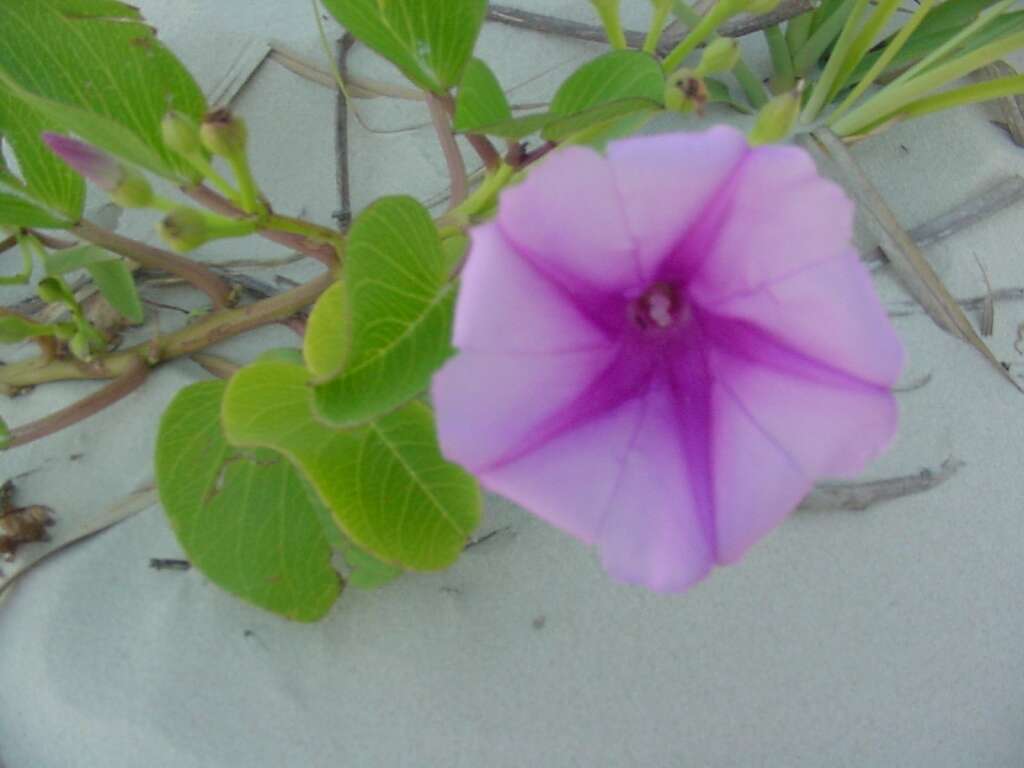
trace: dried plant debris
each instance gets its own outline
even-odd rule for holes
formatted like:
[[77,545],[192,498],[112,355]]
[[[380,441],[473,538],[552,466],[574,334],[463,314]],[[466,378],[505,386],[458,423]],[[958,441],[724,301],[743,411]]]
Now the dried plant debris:
[[826,483],[818,485],[799,506],[800,511],[863,511],[878,504],[929,491],[945,483],[965,464],[959,460],[950,456],[939,468],[924,468],[915,474],[859,483]]
[[149,567],[154,570],[163,571],[187,571],[191,569],[191,564],[188,560],[165,558],[151,558],[149,561]]
[[992,287],[986,269],[975,253],[974,258],[984,280],[986,288],[986,292],[985,299],[982,305],[980,319],[980,330],[983,337],[992,337],[994,330],[994,321],[995,305]]
[[46,529],[54,524],[52,510],[47,507],[36,505],[19,508],[15,506],[14,500],[16,489],[13,481],[8,480],[0,488],[0,554],[8,561],[13,560],[19,547],[23,545],[48,540],[49,536]]
[[[926,248],[981,222],[1024,199],[1024,178],[1015,175],[1002,180],[979,194],[972,197],[954,209],[908,231],[910,237],[919,248]],[[878,263],[888,261],[881,248],[875,248],[862,254],[862,260],[868,263]]]
[[[1007,131],[1014,142],[1018,146],[1024,147],[1024,98],[1018,95],[1001,98],[998,101],[1004,120],[996,122]],[[999,60],[987,66],[983,71],[986,79],[997,79],[1017,76],[1018,72],[1005,61]]]
[[[966,311],[979,312],[984,312],[987,303],[1015,302],[1024,300],[1024,287],[996,289],[987,294],[967,298],[957,299],[957,304]],[[919,314],[925,310],[914,300],[904,300],[887,303],[887,310],[890,317],[904,317]]]

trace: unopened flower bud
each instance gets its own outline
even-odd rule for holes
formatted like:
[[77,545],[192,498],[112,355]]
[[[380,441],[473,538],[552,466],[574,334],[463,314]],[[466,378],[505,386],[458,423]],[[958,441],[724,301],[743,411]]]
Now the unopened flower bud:
[[201,151],[201,147],[198,128],[192,120],[178,112],[173,111],[166,114],[161,123],[161,131],[164,144],[170,149],[182,157],[190,157]]
[[235,158],[243,156],[246,151],[248,136],[245,124],[241,119],[236,117],[228,109],[221,109],[208,114],[204,119],[199,132],[201,142],[203,147],[212,154],[228,158]]
[[765,105],[759,113],[748,137],[749,142],[752,146],[756,146],[784,141],[791,135],[800,113],[802,84],[795,89],[776,96]]
[[72,338],[68,344],[68,348],[75,357],[85,362],[89,362],[92,358],[92,349],[86,334],[79,330]]
[[719,37],[709,44],[704,50],[697,71],[702,76],[731,71],[739,61],[740,55],[740,50],[738,41],[732,38]]
[[43,133],[43,139],[50,149],[75,171],[109,194],[112,200],[118,205],[124,208],[146,208],[152,203],[153,193],[148,181],[139,173],[124,166],[114,158],[93,146],[69,137],[51,133]]
[[153,203],[154,193],[147,179],[139,173],[130,168],[122,168],[123,173],[120,183],[110,194],[111,200],[117,205],[123,208],[147,208]]
[[190,251],[206,243],[210,238],[206,218],[202,213],[191,208],[185,207],[179,207],[166,216],[157,226],[157,232],[166,243],[174,250],[180,252]]
[[61,283],[56,277],[43,278],[36,287],[37,294],[43,301],[49,304],[64,303],[67,297],[66,291]]
[[702,78],[696,71],[689,69],[681,69],[669,77],[666,83],[664,95],[665,105],[668,110],[684,113],[688,113],[693,111],[702,112],[708,100],[708,91]]

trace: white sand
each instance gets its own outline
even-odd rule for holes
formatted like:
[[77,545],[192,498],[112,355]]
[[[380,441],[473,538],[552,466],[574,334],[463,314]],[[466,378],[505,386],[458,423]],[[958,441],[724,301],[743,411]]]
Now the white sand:
[[[405,579],[378,593],[349,592],[322,625],[295,626],[235,601],[197,573],[157,573],[147,559],[181,555],[158,507],[52,559],[25,577],[0,610],[0,760],[6,768],[149,768],[325,766],[1017,766],[1024,764],[1024,447],[1024,399],[972,352],[921,316],[897,321],[909,352],[908,380],[931,372],[929,386],[901,397],[904,424],[897,447],[874,466],[872,477],[905,474],[956,455],[967,466],[941,489],[866,512],[798,514],[746,558],[683,597],[661,597],[611,583],[587,549],[517,510],[494,501],[484,531],[509,525],[511,531],[472,551],[447,573]],[[55,507],[64,526],[89,518],[148,479],[157,416],[176,389],[203,376],[194,365],[183,363],[163,369],[141,394],[74,430],[0,459],[0,477],[35,471],[19,483],[25,498]],[[857,154],[908,226],[927,220],[1009,173],[1024,171],[1024,155],[977,109],[919,122],[862,145]],[[325,222],[335,208],[332,95],[269,64],[238,102],[256,137],[258,173],[275,201]],[[206,87],[216,82],[251,36],[271,36],[310,56],[317,53],[315,30],[304,0],[142,0],[141,5]],[[410,191],[424,198],[444,186],[444,167],[430,132],[373,137],[357,127],[352,133],[355,207],[389,191]],[[1024,215],[1019,207],[928,252],[954,294],[973,297],[985,290],[972,253],[984,263],[994,288],[1024,286]],[[489,26],[480,49],[508,84],[592,49]],[[0,415],[18,424],[81,395],[90,385],[50,385],[19,401],[0,401]],[[999,304],[992,347],[1003,361],[1024,363],[1012,347],[1024,305]],[[359,109],[377,127],[423,122],[422,107],[362,102]],[[532,1],[521,6],[585,18],[589,10],[580,0]],[[271,331],[231,347],[240,360],[263,345],[289,343],[287,331]],[[387,72],[363,51],[352,62],[359,72]],[[525,101],[550,91],[551,76],[516,94]],[[239,247],[213,251],[220,258],[250,255]],[[884,278],[879,285],[888,300],[903,298]],[[148,223],[133,223],[125,231],[145,234]],[[639,25],[646,2],[629,9]]]

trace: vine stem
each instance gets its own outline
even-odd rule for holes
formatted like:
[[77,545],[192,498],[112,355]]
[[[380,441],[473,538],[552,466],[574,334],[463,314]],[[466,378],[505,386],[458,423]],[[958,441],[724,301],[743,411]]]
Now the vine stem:
[[[484,134],[465,134],[466,139],[481,160],[488,171],[497,171],[501,164],[501,157],[494,145]],[[440,99],[450,119],[454,119],[456,108],[455,101],[449,94],[440,98]]]
[[116,379],[92,394],[67,407],[41,419],[11,430],[8,440],[4,444],[5,450],[32,443],[83,421],[121,400],[139,388],[147,379],[150,369],[141,357],[136,356],[129,361],[124,370]]
[[[314,258],[332,268],[339,262],[340,254],[336,247],[328,243],[314,241],[308,237],[291,231],[285,232],[272,229],[263,229],[258,233],[264,238]],[[217,213],[234,218],[244,218],[249,216],[227,199],[208,187],[201,185],[189,187],[183,187],[182,192],[201,205]],[[338,237],[338,233],[306,222],[301,222],[329,233],[334,237]],[[290,221],[301,221],[296,218]]]
[[433,124],[443,151],[450,178],[451,186],[450,204],[452,208],[458,207],[467,197],[468,187],[468,179],[464,161],[451,129],[451,125],[448,112],[442,99],[431,93],[427,93],[427,103]]
[[0,367],[0,386],[16,389],[57,381],[114,379],[123,376],[140,360],[150,366],[185,356],[190,356],[233,337],[262,326],[285,320],[312,304],[337,279],[332,272],[327,272],[314,280],[285,292],[244,307],[218,311],[174,333],[147,341],[123,351],[103,356],[89,364],[74,360],[47,360],[41,357]]
[[183,279],[205,293],[217,308],[229,307],[232,293],[230,284],[201,264],[178,254],[172,253],[120,235],[100,227],[84,219],[69,230],[81,239],[128,258],[147,268],[165,271]]

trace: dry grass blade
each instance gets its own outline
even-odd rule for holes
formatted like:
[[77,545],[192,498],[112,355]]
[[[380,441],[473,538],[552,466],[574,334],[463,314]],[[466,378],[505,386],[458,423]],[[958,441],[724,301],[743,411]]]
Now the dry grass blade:
[[829,128],[818,128],[812,135],[834,160],[846,178],[849,188],[859,205],[868,226],[879,240],[895,271],[912,297],[918,301],[938,326],[977,349],[1000,375],[1020,391],[1020,386],[1005,369],[973,327],[956,300],[951,296],[918,247],[899,223],[882,196],[873,185],[840,139]]
[[980,323],[980,329],[983,337],[992,337],[994,328],[994,318],[995,304],[992,287],[986,270],[981,262],[975,253],[974,259],[978,267],[982,274],[986,287],[986,293],[982,307]]
[[[926,248],[984,220],[1024,199],[1024,178],[1013,176],[999,182],[993,186],[950,211],[935,218],[909,231],[909,235],[919,248]],[[867,263],[886,261],[886,256],[879,247],[862,254],[862,259]]]
[[[979,311],[984,312],[987,303],[1018,302],[1024,300],[1024,288],[1017,287],[1011,288],[994,289],[985,295],[961,299],[957,299],[957,303],[964,311],[973,312]],[[904,317],[918,314],[924,310],[916,301],[901,301],[888,304],[887,309],[890,317]]]
[[937,469],[925,468],[912,475],[888,478],[882,480],[854,483],[828,483],[817,485],[799,506],[799,511],[862,511],[881,503],[928,491],[946,482],[965,464],[961,460],[950,457]]
[[[361,77],[357,75],[350,75],[344,80],[352,98],[371,99],[381,97],[393,98],[414,101],[424,101],[424,94],[416,89]],[[303,78],[322,85],[331,90],[337,89],[337,84],[332,73],[319,67],[314,63],[286,49],[278,43],[272,43],[269,58],[273,61]]]
[[[1005,127],[1016,145],[1024,147],[1024,105],[1024,100],[1019,96],[1008,96],[998,100],[1005,122]],[[985,77],[989,79],[997,79],[1018,74],[1015,68],[1004,61],[1000,60],[987,66],[984,70]]]
[[254,39],[244,46],[226,74],[208,95],[208,100],[211,106],[216,108],[229,107],[234,101],[237,96],[261,66],[271,51],[271,46],[264,40]]

